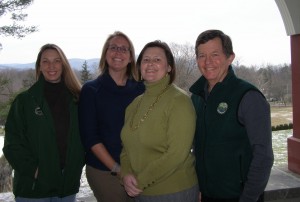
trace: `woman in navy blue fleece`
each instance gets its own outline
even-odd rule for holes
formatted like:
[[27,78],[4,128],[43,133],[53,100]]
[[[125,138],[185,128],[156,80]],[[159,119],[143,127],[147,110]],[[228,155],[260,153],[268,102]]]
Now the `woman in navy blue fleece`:
[[88,182],[97,200],[103,202],[121,202],[132,200],[127,195],[123,187],[120,183],[119,177],[120,169],[120,155],[122,147],[120,137],[120,132],[124,122],[125,109],[131,102],[134,98],[144,92],[144,85],[140,82],[138,82],[134,48],[130,39],[122,32],[116,31],[108,37],[103,47],[99,65],[101,73],[97,79],[85,83],[80,94],[79,109],[79,125],[83,143],[86,150],[86,174]]

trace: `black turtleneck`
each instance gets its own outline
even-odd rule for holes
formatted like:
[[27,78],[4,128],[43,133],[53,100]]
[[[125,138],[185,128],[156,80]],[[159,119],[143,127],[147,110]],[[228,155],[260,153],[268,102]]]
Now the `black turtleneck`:
[[44,93],[52,115],[53,120],[56,133],[56,139],[59,151],[60,159],[60,164],[62,169],[64,168],[65,164],[67,148],[67,141],[69,130],[69,125],[70,115],[68,105],[68,92],[66,87],[63,81],[62,81],[58,83],[52,83],[45,81]]

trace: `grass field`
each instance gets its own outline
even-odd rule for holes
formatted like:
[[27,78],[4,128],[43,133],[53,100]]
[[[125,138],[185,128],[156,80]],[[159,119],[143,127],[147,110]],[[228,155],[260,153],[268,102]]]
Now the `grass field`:
[[293,123],[293,119],[292,108],[291,106],[287,107],[278,106],[275,106],[271,107],[271,118],[272,126],[277,126],[277,125]]
[[[293,118],[292,112],[292,108],[291,106],[287,107],[277,106],[272,106],[271,109],[271,118],[272,126],[275,126],[283,124],[288,124],[293,122],[292,118]],[[4,129],[0,127],[0,135],[3,135],[4,133]]]

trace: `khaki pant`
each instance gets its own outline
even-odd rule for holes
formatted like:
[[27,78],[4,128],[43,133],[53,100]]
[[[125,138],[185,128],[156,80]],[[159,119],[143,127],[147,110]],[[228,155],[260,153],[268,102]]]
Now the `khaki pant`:
[[87,180],[98,202],[131,202],[134,200],[130,197],[129,197],[125,191],[124,187],[120,184],[120,179],[116,176],[111,175],[109,171],[103,171],[92,167],[87,165],[86,168],[86,174]]

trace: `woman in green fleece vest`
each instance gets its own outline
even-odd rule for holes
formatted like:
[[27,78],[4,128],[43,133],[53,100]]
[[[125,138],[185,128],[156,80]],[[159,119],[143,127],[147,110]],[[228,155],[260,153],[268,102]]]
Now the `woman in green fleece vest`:
[[121,138],[124,146],[121,155],[121,176],[125,189],[129,196],[135,197],[136,202],[152,201],[159,202],[196,202],[198,197],[198,188],[197,179],[194,166],[194,156],[191,152],[192,143],[195,130],[195,111],[188,95],[182,90],[173,84],[175,77],[175,63],[174,58],[170,49],[166,43],[159,41],[154,41],[145,45],[137,60],[137,66],[144,81],[146,88],[145,93],[138,97],[126,108],[125,123],[121,133]]

